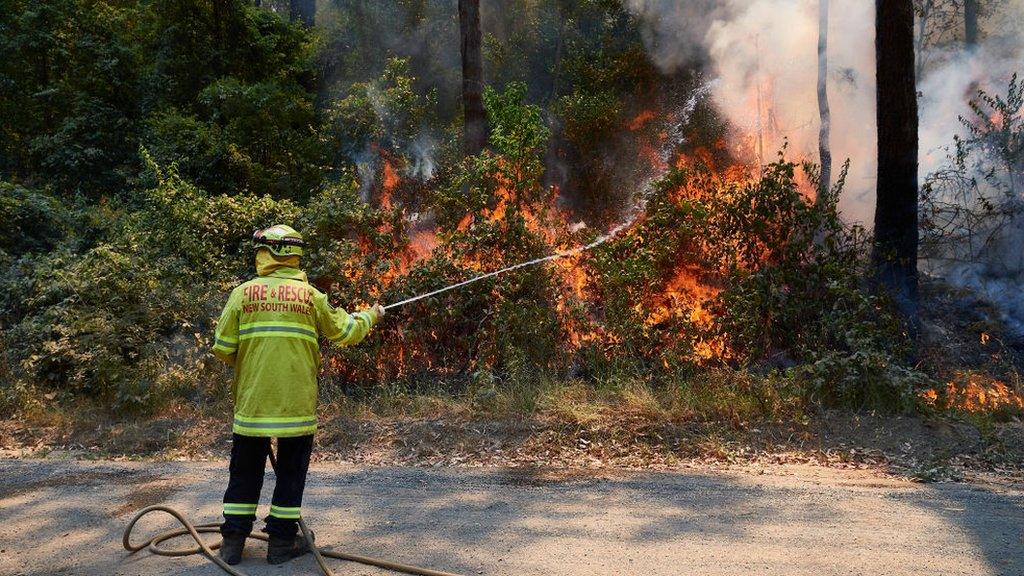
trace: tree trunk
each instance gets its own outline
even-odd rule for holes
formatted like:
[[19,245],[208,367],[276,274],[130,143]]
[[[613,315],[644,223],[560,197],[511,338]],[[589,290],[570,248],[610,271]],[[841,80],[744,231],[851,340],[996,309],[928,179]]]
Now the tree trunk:
[[875,244],[872,258],[880,286],[892,296],[912,331],[916,331],[918,312],[918,284],[917,263],[918,241],[918,117],[914,68],[914,13],[912,0],[876,0],[876,64],[877,86],[876,96],[878,137],[877,198],[874,223]]
[[552,81],[545,108],[545,114],[548,125],[551,130],[551,136],[548,140],[545,156],[545,186],[556,186],[565,191],[566,173],[560,160],[559,153],[562,143],[562,128],[557,115],[552,112],[554,102],[558,99],[561,86],[560,78],[562,70],[566,29],[570,8],[567,0],[561,0],[557,3],[558,19],[552,69]]
[[818,72],[817,95],[820,119],[819,140],[819,149],[821,169],[820,178],[821,179],[818,200],[823,199],[827,194],[830,188],[831,172],[832,161],[829,140],[830,132],[830,114],[827,90],[828,61],[827,48],[829,0],[819,0],[819,35],[817,51],[818,55]]
[[964,0],[965,36],[965,44],[968,49],[972,49],[976,47],[978,42],[978,0]]
[[931,13],[934,4],[934,0],[924,0],[921,7],[918,17],[917,28],[917,37],[915,43],[916,62],[915,67],[916,78],[920,81],[925,63],[925,43],[928,36],[928,26],[930,25]]
[[315,24],[316,3],[315,0],[290,0],[289,9],[289,17],[291,22],[299,21],[306,28],[312,28]]
[[483,84],[480,15],[480,0],[459,0],[458,5],[460,28],[463,84],[462,89],[464,112],[464,148],[466,155],[475,155],[480,153],[486,144],[486,117],[482,98]]

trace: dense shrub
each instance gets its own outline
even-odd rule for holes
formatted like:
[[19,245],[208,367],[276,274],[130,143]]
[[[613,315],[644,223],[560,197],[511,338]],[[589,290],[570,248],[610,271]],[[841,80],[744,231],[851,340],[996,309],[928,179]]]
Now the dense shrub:
[[271,82],[247,84],[230,77],[215,81],[200,93],[197,115],[191,116],[170,109],[150,117],[146,144],[160,163],[175,163],[181,175],[212,193],[234,194],[238,193],[267,194],[277,197],[305,198],[326,176],[326,149],[316,130],[317,118],[314,112],[311,97],[297,86]]
[[143,408],[150,405],[163,364],[160,360],[165,354],[166,337],[177,331],[182,324],[197,317],[197,301],[187,297],[176,283],[167,282],[162,270],[142,253],[110,245],[101,245],[82,254],[60,251],[25,260],[17,267],[24,272],[5,282],[6,308],[24,311],[23,319],[5,333],[7,352],[17,359],[19,377],[45,388],[96,397],[118,410]]
[[172,166],[163,170],[147,159],[154,173],[155,187],[139,193],[138,209],[119,208],[104,214],[111,219],[95,246],[79,252],[71,239],[47,253],[25,255],[8,268],[0,283],[4,355],[16,378],[4,384],[10,388],[40,386],[45,389],[93,397],[116,410],[128,413],[150,411],[183,378],[195,384],[203,379],[212,323],[224,301],[224,290],[242,276],[252,274],[252,253],[241,248],[255,229],[296,218],[299,212],[292,203],[247,195],[210,195],[181,179]]
[[11,183],[0,181],[0,221],[4,222],[8,231],[0,237],[0,257],[17,257],[27,253],[42,252],[52,249],[69,231],[72,225],[72,215],[63,202],[46,192],[30,189]]
[[715,173],[702,164],[673,171],[655,185],[636,231],[598,250],[594,263],[606,319],[624,353],[662,363],[695,362],[726,362],[743,365],[765,363],[782,367],[800,364],[791,374],[809,399],[855,407],[908,408],[912,389],[926,382],[921,375],[902,367],[910,343],[887,303],[865,291],[866,249],[861,230],[844,228],[834,207],[843,180],[819,203],[803,194],[796,178],[797,165],[781,160],[764,167],[760,177],[752,178],[735,172]]

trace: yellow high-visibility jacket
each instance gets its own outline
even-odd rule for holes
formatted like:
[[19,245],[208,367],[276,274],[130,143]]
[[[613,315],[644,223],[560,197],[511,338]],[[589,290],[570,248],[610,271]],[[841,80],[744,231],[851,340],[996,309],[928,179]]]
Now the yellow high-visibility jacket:
[[339,345],[355,344],[363,339],[379,319],[371,308],[351,315],[330,305],[325,294],[310,285],[304,272],[292,267],[277,267],[269,270],[261,270],[261,275],[235,288],[231,293],[216,328],[213,352],[217,357],[234,366],[235,376],[232,386],[234,405],[233,432],[244,436],[287,437],[313,434],[316,429],[317,380],[320,363],[319,336]]

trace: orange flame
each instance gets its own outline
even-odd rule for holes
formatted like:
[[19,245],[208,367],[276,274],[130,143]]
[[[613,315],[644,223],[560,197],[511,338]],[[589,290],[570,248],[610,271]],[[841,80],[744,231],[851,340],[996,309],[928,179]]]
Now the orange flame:
[[1007,386],[1004,382],[997,380],[986,381],[982,376],[975,374],[969,374],[965,383],[959,383],[952,381],[948,382],[943,390],[930,389],[922,392],[919,396],[923,402],[941,408],[954,409],[972,413],[1007,411],[1014,412],[1024,412],[1024,395],[1019,391]]
[[[640,322],[636,329],[657,331],[668,354],[660,359],[668,366],[676,349],[687,355],[687,360],[703,363],[730,359],[732,354],[722,336],[715,335],[719,320],[716,304],[721,291],[715,282],[717,272],[681,253],[671,268],[665,271],[662,281],[643,288],[636,309]],[[488,205],[478,211],[467,211],[458,221],[455,231],[468,232],[476,225],[489,224],[502,230],[521,224],[551,252],[580,245],[583,226],[573,225],[572,213],[558,206],[559,190],[555,187],[539,190],[517,190],[515,169],[499,159],[497,173],[490,175],[496,187]],[[598,272],[591,259],[576,254],[553,261],[551,283],[557,321],[565,337],[570,354],[584,346],[609,347],[620,343],[620,336],[605,323],[601,295],[593,281]],[[752,177],[743,166],[716,166],[716,159],[729,157],[724,139],[706,148],[699,148],[673,158],[663,153],[670,134],[659,130],[658,113],[648,108],[629,120],[626,127],[634,134],[638,164],[645,175],[672,165],[683,169],[703,164],[715,173],[715,185],[692,181],[668,193],[669,201],[681,203],[729,193]],[[371,240],[359,239],[359,256],[346,263],[343,273],[351,282],[375,283],[368,291],[383,293],[412,270],[416,264],[431,257],[442,246],[436,230],[404,223],[408,243],[387,263],[375,259]],[[430,337],[420,342],[405,339],[404,333],[396,333],[386,342],[388,363],[379,368],[398,377],[409,371],[443,364],[440,357],[432,357]],[[401,162],[382,153],[381,208],[388,212],[392,206],[392,195],[402,184],[399,174]],[[472,250],[464,253],[449,253],[464,270],[490,271],[502,264],[503,255]],[[384,217],[379,230],[383,239],[398,232],[394,228],[404,224]],[[640,241],[635,227],[645,220],[641,218],[621,234]]]
[[400,178],[390,160],[385,158],[383,165],[383,188],[381,198],[381,207],[385,210],[390,210],[392,206],[391,199],[392,194],[400,182]]
[[644,127],[643,126],[656,117],[655,111],[647,109],[642,111],[630,121],[628,127],[630,131],[637,131]]

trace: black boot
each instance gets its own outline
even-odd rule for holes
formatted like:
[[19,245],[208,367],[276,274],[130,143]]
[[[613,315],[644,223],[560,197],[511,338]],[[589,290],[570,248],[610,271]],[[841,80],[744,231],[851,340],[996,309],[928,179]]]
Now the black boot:
[[281,564],[299,556],[309,553],[310,549],[301,532],[292,539],[278,538],[271,536],[268,541],[267,562],[273,565]]
[[227,534],[223,536],[223,541],[219,551],[220,558],[230,565],[235,565],[240,563],[245,543],[246,536],[241,534]]

